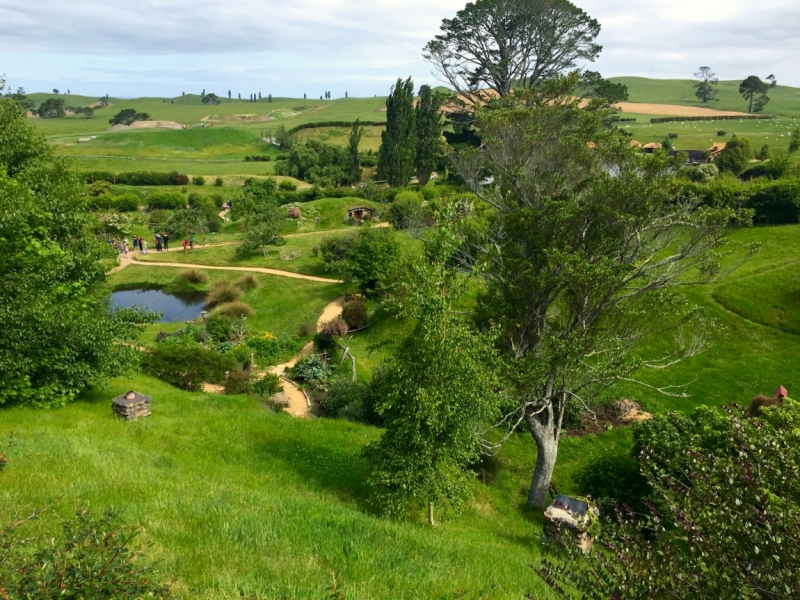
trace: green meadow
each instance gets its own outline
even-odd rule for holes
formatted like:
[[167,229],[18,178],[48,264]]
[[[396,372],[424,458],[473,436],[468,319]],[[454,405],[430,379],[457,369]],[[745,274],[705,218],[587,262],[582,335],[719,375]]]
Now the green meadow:
[[[526,566],[550,551],[543,540],[541,517],[525,507],[525,494],[536,451],[528,434],[514,435],[488,464],[485,481],[475,479],[472,499],[460,514],[448,514],[439,528],[425,526],[421,515],[399,523],[379,517],[367,502],[361,449],[381,433],[378,429],[337,419],[296,419],[269,411],[253,398],[182,392],[159,381],[131,373],[88,391],[79,401],[59,410],[7,409],[0,412],[0,430],[15,432],[17,442],[0,491],[0,520],[56,499],[55,514],[65,515],[87,502],[97,511],[112,505],[121,509],[125,521],[140,528],[138,543],[147,546],[159,574],[181,598],[324,598],[334,573],[341,590],[351,598],[518,598],[527,592],[538,598],[550,597]],[[800,386],[800,329],[795,316],[800,310],[800,226],[743,228],[732,235],[732,244],[761,243],[760,253],[715,284],[692,289],[687,294],[718,323],[709,351],[664,372],[639,374],[643,381],[658,386],[689,383],[687,398],[666,398],[646,388],[620,384],[608,392],[609,398],[632,397],[653,412],[689,412],[696,406],[748,401],[753,395],[781,384],[792,390]],[[249,323],[253,330],[293,336],[302,322],[313,322],[325,306],[348,287],[258,274],[259,287],[242,296],[256,311]],[[594,457],[623,450],[630,445],[630,430],[621,428],[594,435],[563,438],[555,478],[560,491],[577,493],[572,477]],[[413,324],[379,311],[370,327],[345,339],[357,361],[359,376],[367,377]],[[110,288],[159,287],[173,291],[187,288],[177,279],[180,269],[134,264],[108,278]],[[153,416],[144,422],[122,423],[112,418],[108,399],[132,388],[153,394]],[[187,259],[194,263],[237,265],[230,246],[197,250]],[[209,282],[191,288],[201,291],[218,278],[236,278],[242,274],[208,270]],[[55,530],[54,515],[28,526],[29,532]],[[152,343],[156,330],[173,331],[179,324],[150,325],[144,343]],[[300,249],[317,242],[323,233],[290,239]],[[154,258],[178,262],[185,257],[179,252]],[[274,265],[259,257],[241,264]],[[296,261],[296,269],[322,272]]]

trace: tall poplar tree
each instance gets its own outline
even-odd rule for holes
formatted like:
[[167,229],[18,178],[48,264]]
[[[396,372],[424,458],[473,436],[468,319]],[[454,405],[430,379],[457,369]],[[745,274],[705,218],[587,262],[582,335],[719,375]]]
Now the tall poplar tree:
[[364,131],[364,127],[360,125],[360,119],[357,119],[353,125],[349,137],[349,151],[351,162],[350,166],[351,174],[351,182],[356,183],[360,182],[362,177],[359,150],[360,142]]
[[385,180],[393,187],[402,187],[406,186],[413,172],[416,147],[416,122],[414,110],[414,84],[410,77],[406,80],[398,79],[397,84],[392,88],[392,92],[386,102],[387,114],[387,121],[385,129],[381,136],[381,146],[378,153],[377,170],[379,179]]
[[427,184],[438,160],[442,153],[442,118],[440,109],[445,97],[441,94],[435,93],[428,84],[420,87],[419,100],[415,110],[417,141],[415,163],[415,167],[419,185],[423,186]]

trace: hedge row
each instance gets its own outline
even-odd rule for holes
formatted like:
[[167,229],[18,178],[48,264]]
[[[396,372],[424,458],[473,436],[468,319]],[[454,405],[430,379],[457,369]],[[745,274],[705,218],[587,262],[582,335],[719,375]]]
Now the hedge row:
[[271,156],[267,155],[266,156],[262,155],[247,155],[244,159],[245,162],[271,162]]
[[[298,125],[287,131],[287,135],[292,135],[302,130],[308,129],[328,127],[351,127],[356,123],[352,121],[327,121],[321,122],[309,123]],[[376,126],[385,126],[386,122],[384,121],[380,122],[368,121],[359,121],[359,125],[367,127]]]
[[692,117],[677,117],[651,118],[650,122],[654,124],[659,123],[681,122],[688,121],[715,121],[738,120],[765,120],[772,119],[775,117],[760,115],[743,115],[739,116],[714,116]]
[[85,182],[90,184],[96,181],[104,180],[117,185],[146,186],[153,186],[178,185],[183,186],[189,184],[189,176],[175,172],[166,173],[137,171],[133,172],[112,173],[105,171],[89,171],[82,174]]

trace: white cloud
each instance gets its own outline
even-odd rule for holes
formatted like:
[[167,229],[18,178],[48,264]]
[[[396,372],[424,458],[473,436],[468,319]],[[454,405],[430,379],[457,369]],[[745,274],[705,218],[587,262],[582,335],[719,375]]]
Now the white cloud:
[[[442,18],[450,17],[465,4],[465,0],[247,0],[157,0],[86,2],[71,0],[0,0],[0,73],[6,72],[11,85],[23,84],[30,89],[68,88],[89,94],[136,95],[172,95],[197,88],[271,92],[277,95],[318,95],[328,88],[338,94],[384,94],[396,77],[413,75],[418,83],[435,81],[421,57],[421,47],[436,34]],[[800,85],[800,69],[795,58],[800,50],[800,14],[795,0],[763,0],[756,4],[739,0],[578,0],[578,4],[601,22],[604,50],[595,68],[607,75],[635,75],[657,77],[688,77],[702,64],[711,65],[722,79],[738,79],[754,73],[763,76],[774,73],[782,83]]]

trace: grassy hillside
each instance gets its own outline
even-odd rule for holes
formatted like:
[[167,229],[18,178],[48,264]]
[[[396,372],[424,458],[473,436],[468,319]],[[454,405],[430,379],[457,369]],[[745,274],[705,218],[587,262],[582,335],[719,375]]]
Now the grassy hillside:
[[[747,112],[748,104],[738,91],[741,81],[720,81],[717,87],[718,91],[717,100],[705,104],[694,95],[694,79],[652,79],[640,77],[612,77],[612,81],[625,84],[629,89],[631,102],[670,104],[701,107],[724,110]],[[765,115],[800,116],[800,89],[779,85],[769,90],[768,95],[771,100],[764,110]]]
[[[473,497],[461,515],[450,515],[439,528],[426,527],[422,514],[401,523],[378,517],[368,503],[364,480],[367,467],[360,450],[381,433],[375,428],[330,419],[296,419],[267,410],[254,399],[182,392],[142,375],[128,375],[92,390],[70,406],[50,412],[17,407],[0,410],[0,433],[15,431],[18,441],[0,486],[0,524],[16,514],[58,497],[57,514],[67,514],[86,502],[97,512],[112,504],[121,510],[126,522],[139,526],[160,575],[182,599],[324,598],[333,572],[347,598],[519,598],[526,593],[542,599],[550,597],[526,566],[550,550],[544,543],[541,516],[525,507],[525,492],[535,460],[535,448],[528,434],[514,435],[490,463],[486,482],[473,482]],[[720,324],[708,352],[664,372],[640,374],[645,381],[661,386],[689,382],[689,398],[665,398],[648,389],[625,384],[610,390],[609,398],[632,397],[654,412],[687,411],[700,404],[744,403],[758,392],[783,384],[791,391],[800,385],[800,339],[793,315],[800,313],[800,247],[790,242],[800,234],[800,226],[743,228],[733,235],[733,244],[762,243],[760,254],[716,285],[693,289],[689,296]],[[257,310],[250,326],[287,335],[319,312],[324,304],[342,292],[342,286],[289,280],[263,275],[260,287],[243,298]],[[630,447],[630,430],[616,429],[597,435],[563,438],[555,478],[560,491],[576,493],[573,475],[595,457]],[[364,377],[409,329],[410,323],[381,315],[371,327],[348,340]],[[153,395],[153,417],[141,422],[123,423],[111,418],[110,398],[132,388]],[[179,270],[132,265],[109,279],[112,286],[153,285],[171,287]],[[191,261],[225,264],[234,258],[213,248],[193,252]],[[50,517],[29,525],[27,531],[57,531],[57,519]],[[229,275],[210,271],[211,279]]]

